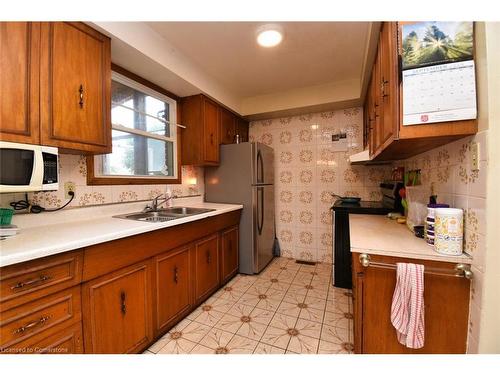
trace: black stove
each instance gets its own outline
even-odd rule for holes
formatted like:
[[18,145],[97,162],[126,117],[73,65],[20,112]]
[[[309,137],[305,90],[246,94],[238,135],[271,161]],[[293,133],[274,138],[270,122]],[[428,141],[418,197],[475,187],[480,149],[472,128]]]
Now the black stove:
[[401,200],[398,193],[403,184],[400,182],[384,182],[380,186],[383,197],[382,201],[361,201],[358,203],[347,203],[337,200],[332,207],[333,215],[334,249],[333,248],[334,268],[334,276],[333,280],[334,286],[342,288],[352,288],[351,255],[350,246],[349,214],[360,214],[385,215],[391,212],[402,212]]

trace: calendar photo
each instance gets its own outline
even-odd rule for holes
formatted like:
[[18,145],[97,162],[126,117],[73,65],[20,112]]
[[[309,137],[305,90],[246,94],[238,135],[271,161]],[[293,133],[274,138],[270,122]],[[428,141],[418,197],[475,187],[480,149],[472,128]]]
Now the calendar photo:
[[402,54],[403,70],[418,68],[435,65],[469,60],[473,60],[473,22],[419,22],[415,23],[403,24],[402,29]]

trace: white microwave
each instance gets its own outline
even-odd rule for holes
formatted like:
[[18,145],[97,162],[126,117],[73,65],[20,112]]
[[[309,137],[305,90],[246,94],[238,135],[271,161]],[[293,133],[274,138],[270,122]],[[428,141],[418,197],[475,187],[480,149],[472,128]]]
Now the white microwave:
[[59,186],[58,182],[59,178],[58,148],[43,146],[0,141],[0,193],[58,190]]

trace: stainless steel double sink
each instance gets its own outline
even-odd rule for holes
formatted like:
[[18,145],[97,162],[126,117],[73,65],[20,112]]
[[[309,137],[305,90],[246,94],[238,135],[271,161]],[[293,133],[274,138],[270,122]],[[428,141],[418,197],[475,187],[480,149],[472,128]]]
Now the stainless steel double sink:
[[187,207],[172,207],[160,209],[156,211],[136,212],[132,213],[113,216],[115,218],[127,219],[131,220],[153,222],[164,222],[181,218],[214,211],[214,209],[199,208]]

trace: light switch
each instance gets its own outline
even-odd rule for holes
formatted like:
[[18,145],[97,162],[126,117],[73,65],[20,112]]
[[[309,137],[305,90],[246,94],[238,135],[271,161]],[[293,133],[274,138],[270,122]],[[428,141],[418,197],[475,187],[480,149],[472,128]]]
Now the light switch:
[[471,152],[470,156],[471,160],[470,159],[471,169],[473,171],[478,171],[480,168],[480,160],[479,143],[475,142],[471,142]]

